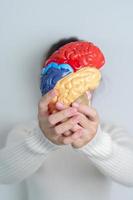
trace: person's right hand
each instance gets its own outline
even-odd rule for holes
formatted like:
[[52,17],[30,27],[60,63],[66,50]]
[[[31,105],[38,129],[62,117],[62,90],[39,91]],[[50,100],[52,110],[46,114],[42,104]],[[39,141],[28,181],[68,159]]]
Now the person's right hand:
[[[60,145],[72,143],[70,142],[72,141],[71,136],[73,138],[72,134],[70,134],[70,129],[77,126],[78,128],[78,113],[76,108],[72,107],[68,107],[62,110],[55,113],[49,115],[48,110],[48,105],[51,100],[55,95],[56,97],[56,91],[53,89],[43,96],[41,98],[38,105],[38,116],[39,126],[41,129],[43,133],[49,140],[55,144]],[[77,137],[80,137],[80,135],[77,135]],[[76,134],[75,137],[76,139]]]

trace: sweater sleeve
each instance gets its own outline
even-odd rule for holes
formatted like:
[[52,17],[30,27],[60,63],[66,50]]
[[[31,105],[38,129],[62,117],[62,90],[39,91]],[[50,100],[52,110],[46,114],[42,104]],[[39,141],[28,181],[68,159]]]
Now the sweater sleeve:
[[113,180],[117,182],[126,186],[133,186],[133,138],[130,136],[128,134],[124,128],[118,127],[114,125],[111,125],[102,123],[98,128],[96,136],[91,140],[91,142],[80,148],[76,149],[74,148],[75,151],[79,152],[84,154],[86,158],[90,160],[103,174],[109,177]]
[[0,184],[12,184],[20,182],[26,178],[34,173],[43,163],[47,157],[49,153],[62,147],[53,143],[45,137],[40,128],[39,129],[38,121],[34,120],[29,123],[19,124],[17,125],[9,132],[6,144],[4,148],[0,150]]

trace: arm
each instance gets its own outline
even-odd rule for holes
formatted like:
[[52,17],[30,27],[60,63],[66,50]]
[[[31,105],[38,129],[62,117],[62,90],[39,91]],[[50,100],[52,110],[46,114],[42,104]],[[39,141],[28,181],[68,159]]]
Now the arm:
[[23,180],[34,173],[43,163],[47,157],[50,152],[54,150],[59,148],[59,146],[54,144],[47,139],[42,133],[37,121],[33,121],[27,125],[18,125],[13,128],[9,134],[6,144],[4,148],[0,150],[0,183],[3,184],[10,184],[22,181]]
[[126,186],[133,186],[133,138],[129,136],[127,132],[122,128],[105,124],[101,124],[101,126],[99,125],[97,132],[97,133],[93,139],[86,145],[80,148],[76,149],[75,150],[84,154],[85,154],[88,159],[92,161],[95,166],[105,175],[111,177],[113,180]]

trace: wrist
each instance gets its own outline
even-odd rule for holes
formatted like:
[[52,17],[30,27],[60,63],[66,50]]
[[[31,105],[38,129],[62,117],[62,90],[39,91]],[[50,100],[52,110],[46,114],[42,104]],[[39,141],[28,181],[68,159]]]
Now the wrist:
[[59,149],[60,147],[59,145],[55,144],[48,139],[44,134],[40,127],[39,128],[38,122],[37,122],[31,131],[29,136],[26,141],[27,143],[27,145],[32,152],[41,154],[48,153],[55,150]]
[[82,152],[88,155],[89,155],[89,157],[104,159],[108,158],[108,157],[112,152],[112,142],[111,138],[109,134],[101,130],[101,128],[100,123],[97,130],[97,131],[95,135],[92,139],[92,140],[82,147],[80,148],[75,149],[74,147],[74,149],[77,151]]

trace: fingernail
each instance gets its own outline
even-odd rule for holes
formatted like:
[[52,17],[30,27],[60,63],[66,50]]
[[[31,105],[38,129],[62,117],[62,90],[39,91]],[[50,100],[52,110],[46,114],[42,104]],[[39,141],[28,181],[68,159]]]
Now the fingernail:
[[60,108],[64,108],[64,104],[60,102],[57,102],[57,106],[62,107]]
[[74,107],[79,107],[79,103],[75,102],[72,104]]

